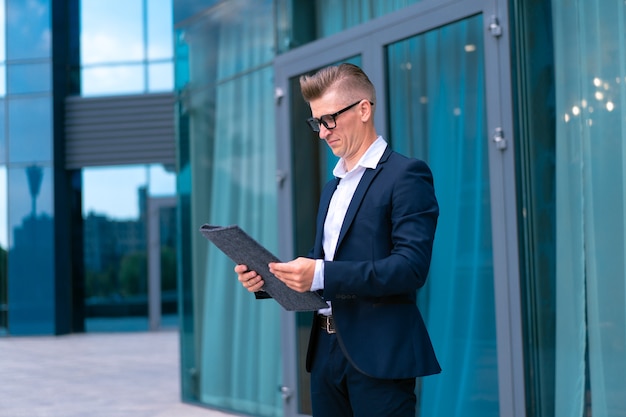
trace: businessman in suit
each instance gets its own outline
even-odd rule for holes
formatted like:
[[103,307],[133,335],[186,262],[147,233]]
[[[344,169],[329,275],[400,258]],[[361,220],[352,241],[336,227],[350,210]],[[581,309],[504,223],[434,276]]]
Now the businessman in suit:
[[[289,262],[270,264],[270,271],[288,286],[298,292],[321,291],[329,307],[315,313],[305,365],[310,373],[313,417],[366,416],[415,417],[416,408],[415,385],[417,377],[435,374],[441,371],[422,317],[416,305],[416,291],[424,285],[429,269],[439,209],[434,192],[432,173],[423,161],[405,157],[391,150],[377,133],[374,125],[375,89],[366,74],[356,65],[343,64],[322,69],[314,75],[300,77],[301,93],[310,106],[312,117],[306,121],[339,159],[333,171],[335,178],[326,184],[320,197],[314,246],[308,257],[300,257]],[[234,268],[243,286],[252,292],[261,291],[263,284],[263,277],[239,264]]]

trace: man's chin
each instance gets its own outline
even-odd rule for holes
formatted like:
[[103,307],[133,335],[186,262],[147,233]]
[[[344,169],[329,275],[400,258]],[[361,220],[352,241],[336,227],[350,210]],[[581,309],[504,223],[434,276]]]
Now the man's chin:
[[334,155],[340,158],[341,156],[342,158],[343,153],[336,142],[336,144],[329,143],[328,145]]

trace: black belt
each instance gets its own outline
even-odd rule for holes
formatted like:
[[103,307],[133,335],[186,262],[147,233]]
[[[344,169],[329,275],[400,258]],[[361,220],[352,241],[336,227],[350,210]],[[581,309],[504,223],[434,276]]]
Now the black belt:
[[328,316],[319,314],[321,315],[319,315],[321,329],[325,330],[328,334],[335,334],[336,332],[334,320],[332,315]]

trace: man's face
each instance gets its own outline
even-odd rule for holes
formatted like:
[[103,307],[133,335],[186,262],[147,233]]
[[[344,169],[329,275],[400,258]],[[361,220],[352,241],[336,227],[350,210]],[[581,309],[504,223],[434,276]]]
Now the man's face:
[[[335,118],[336,126],[331,129],[326,128],[322,123],[320,126],[319,137],[326,141],[335,156],[349,160],[361,155],[360,154],[364,138],[364,124],[361,118],[360,104],[357,105],[340,114]],[[318,99],[310,101],[310,106],[313,117],[318,118],[324,115],[333,114],[351,104],[341,100],[339,96],[334,92],[330,91]]]

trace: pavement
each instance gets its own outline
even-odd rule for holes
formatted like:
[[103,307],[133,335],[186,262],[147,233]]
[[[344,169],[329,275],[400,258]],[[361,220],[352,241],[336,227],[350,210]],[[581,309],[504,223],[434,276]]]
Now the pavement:
[[179,335],[176,329],[152,332],[96,333],[74,334],[62,336],[22,337],[0,337],[0,417],[228,417],[233,415],[181,402],[179,362]]

